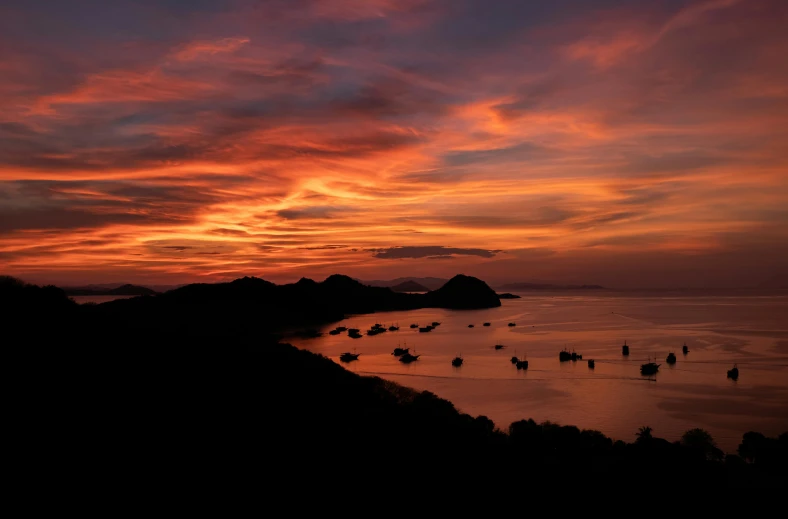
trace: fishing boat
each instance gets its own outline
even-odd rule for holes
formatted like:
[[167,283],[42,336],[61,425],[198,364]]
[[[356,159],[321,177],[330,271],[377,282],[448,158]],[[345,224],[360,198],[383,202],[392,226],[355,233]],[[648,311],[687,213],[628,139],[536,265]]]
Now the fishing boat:
[[433,327],[436,327],[440,325],[442,323],[435,321],[431,323],[432,328]]
[[340,331],[336,329],[332,329],[334,330],[329,331],[329,334],[333,336],[337,335],[341,332]]
[[571,353],[565,349],[559,353],[559,361],[563,362],[572,360],[571,359]]
[[733,380],[737,380],[739,375],[739,371],[736,363],[735,365],[734,363],[734,367],[730,370],[727,371],[727,377]]
[[354,339],[357,339],[362,337],[361,333],[360,335],[360,330],[356,329],[349,329],[348,332],[348,336]]
[[490,322],[486,322],[482,324],[484,325],[483,326],[487,327],[491,326],[491,323]]
[[524,359],[522,360],[518,360],[515,364],[517,369],[519,370],[528,369],[528,364],[529,366],[528,360]]
[[357,360],[360,354],[356,353],[344,352],[346,353],[341,354],[340,357],[340,361],[345,362],[351,362]]
[[682,351],[685,356],[689,351],[688,347],[687,346],[685,342],[682,348]]
[[626,343],[626,339],[625,342],[623,346],[622,347],[622,355],[627,356],[629,355],[629,347]]
[[419,328],[419,325],[417,324],[411,324],[410,327],[412,329]]
[[515,355],[512,356],[510,360],[511,362],[511,364],[515,365],[519,360],[517,356],[517,353],[515,349]]
[[395,356],[399,357],[409,352],[409,348],[405,347],[404,348],[399,346],[391,353]]
[[399,361],[403,363],[408,364],[413,362],[417,360],[421,356],[419,355],[414,355],[408,352],[399,357]]
[[335,329],[340,332],[344,332],[348,330],[348,328],[343,326],[339,326],[335,328]]
[[494,347],[495,350],[500,350],[504,348],[505,346],[501,344],[498,344],[494,345]]
[[667,357],[666,359],[666,363],[671,364],[671,365],[676,363],[676,359],[677,361],[675,354],[672,352],[670,352]]
[[588,362],[588,368],[593,369],[595,368],[595,362],[593,359],[589,359]]
[[517,325],[513,322],[512,322],[508,323],[509,328],[510,327],[513,327]]
[[641,374],[651,376],[649,375],[654,375],[658,372],[660,365],[650,361],[650,358],[649,362],[641,365],[640,370]]
[[582,355],[578,354],[573,351],[571,354],[571,360],[573,361],[582,360]]
[[468,327],[469,328],[473,328],[474,326],[473,324],[469,324]]
[[431,326],[427,326],[425,327],[421,327],[419,328],[419,332],[424,333],[429,332],[434,328]]
[[456,367],[460,367],[463,363],[464,361],[462,357],[460,356],[456,356],[452,361],[452,366]]
[[390,331],[397,331],[399,330],[399,326],[396,326],[392,324],[388,329]]

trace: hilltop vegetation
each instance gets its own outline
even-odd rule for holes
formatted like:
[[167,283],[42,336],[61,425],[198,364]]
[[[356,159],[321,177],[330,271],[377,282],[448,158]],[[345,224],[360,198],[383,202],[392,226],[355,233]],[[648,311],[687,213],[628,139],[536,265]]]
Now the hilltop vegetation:
[[[464,484],[514,486],[526,485],[613,485],[618,488],[657,484],[700,486],[784,486],[788,435],[768,439],[754,432],[744,436],[739,456],[724,458],[704,431],[691,431],[678,443],[654,438],[646,426],[635,443],[616,442],[599,432],[524,419],[500,430],[489,419],[460,413],[446,400],[380,379],[352,374],[327,358],[278,342],[270,316],[260,315],[258,309],[276,306],[262,294],[274,293],[276,285],[247,277],[233,284],[187,286],[158,297],[147,296],[100,305],[80,306],[71,302],[63,291],[53,287],[36,287],[5,279],[0,284],[0,301],[30,360],[19,364],[25,378],[21,421],[47,465],[93,467],[107,473],[144,471],[147,481],[212,480],[259,485],[273,476],[277,481],[331,481],[339,471],[358,471],[351,481],[362,481],[372,472],[375,485],[390,485],[420,474]],[[341,277],[319,283],[302,279],[284,292],[315,295],[302,319],[324,316],[319,286],[355,287]],[[234,311],[246,305],[254,308],[239,316]],[[448,295],[457,295],[458,285],[448,288]],[[494,480],[498,474],[507,474],[503,483]]]

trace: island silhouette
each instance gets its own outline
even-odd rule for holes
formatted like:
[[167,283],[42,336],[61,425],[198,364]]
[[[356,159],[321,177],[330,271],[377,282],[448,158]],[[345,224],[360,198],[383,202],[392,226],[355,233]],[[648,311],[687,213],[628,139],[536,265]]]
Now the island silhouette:
[[[744,435],[737,454],[723,455],[707,432],[695,428],[674,442],[656,438],[645,424],[634,443],[615,441],[598,431],[525,419],[498,428],[489,418],[459,412],[452,403],[429,392],[413,390],[375,376],[358,376],[328,358],[280,342],[285,328],[341,319],[345,312],[427,307],[480,308],[501,305],[496,295],[482,280],[458,275],[437,290],[423,294],[399,294],[387,288],[369,287],[339,274],[321,282],[305,279],[283,286],[250,276],[226,283],[188,285],[162,294],[141,296],[94,305],[78,305],[56,286],[39,287],[10,278],[0,278],[0,309],[6,320],[6,341],[26,358],[14,365],[25,382],[15,401],[28,440],[37,446],[28,456],[37,466],[80,467],[129,478],[145,476],[147,484],[167,485],[210,480],[216,484],[249,485],[269,480],[296,481],[307,477],[330,482],[342,471],[358,472],[351,481],[366,482],[365,474],[375,473],[369,481],[388,489],[416,474],[427,474],[438,481],[508,489],[576,484],[632,489],[655,484],[692,487],[784,487],[788,460],[788,433],[772,438],[753,431]],[[496,474],[508,474],[503,482],[491,477]]]

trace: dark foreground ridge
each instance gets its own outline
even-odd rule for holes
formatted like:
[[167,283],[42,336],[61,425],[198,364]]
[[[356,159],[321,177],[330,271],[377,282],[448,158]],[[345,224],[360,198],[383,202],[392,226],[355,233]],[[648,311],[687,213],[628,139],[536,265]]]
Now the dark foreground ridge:
[[[239,490],[306,483],[360,485],[365,483],[389,489],[414,478],[429,478],[433,483],[475,485],[469,488],[523,489],[523,485],[569,488],[575,485],[621,488],[755,486],[784,486],[788,435],[770,439],[752,432],[744,436],[738,456],[723,457],[703,431],[689,431],[680,442],[673,443],[653,437],[648,427],[641,430],[636,443],[615,442],[598,432],[523,419],[500,431],[489,419],[460,413],[449,402],[430,393],[414,391],[376,377],[360,377],[326,358],[279,342],[273,334],[262,333],[255,318],[233,318],[229,311],[211,319],[194,305],[195,317],[140,319],[124,311],[130,304],[77,306],[57,287],[42,288],[1,280],[0,299],[10,328],[25,339],[15,345],[30,357],[17,365],[22,370],[18,420],[8,422],[36,447],[30,450],[28,466],[56,480],[73,478],[76,468],[112,485],[144,479],[146,485],[231,485]],[[270,288],[266,281],[246,279],[239,286],[218,289],[250,295]],[[204,300],[188,291],[212,290],[194,286],[167,296],[194,302]],[[315,282],[303,280],[295,285],[310,285]],[[330,283],[346,283],[341,277]]]

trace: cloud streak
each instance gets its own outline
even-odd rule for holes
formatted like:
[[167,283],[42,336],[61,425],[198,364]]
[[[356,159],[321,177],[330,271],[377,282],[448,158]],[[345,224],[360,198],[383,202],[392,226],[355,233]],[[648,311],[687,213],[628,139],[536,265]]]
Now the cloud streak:
[[[597,283],[625,257],[637,257],[643,283],[672,284],[679,275],[666,264],[702,271],[712,261],[721,266],[705,282],[755,284],[784,275],[771,250],[787,241],[788,169],[788,71],[783,63],[788,47],[788,5],[778,0],[684,0],[646,4],[634,0],[529,2],[343,0],[287,2],[204,2],[85,2],[65,8],[62,2],[4,3],[0,8],[0,250],[4,272],[36,281],[123,281],[180,282],[221,279],[252,274],[281,280],[343,272],[362,278],[408,275],[416,267],[442,277],[461,271],[497,279],[556,276],[560,282]],[[760,250],[765,263],[756,275],[741,250]]]

